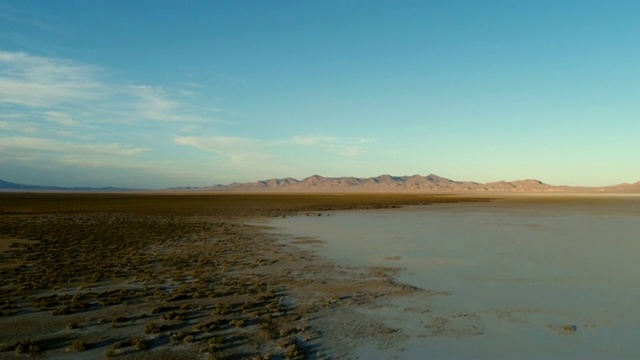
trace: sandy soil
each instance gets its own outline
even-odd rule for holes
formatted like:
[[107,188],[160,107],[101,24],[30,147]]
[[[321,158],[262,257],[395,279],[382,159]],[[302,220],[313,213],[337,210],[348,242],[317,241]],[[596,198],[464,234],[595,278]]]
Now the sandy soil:
[[[373,338],[385,343],[403,339],[402,330],[389,328],[355,311],[359,307],[381,306],[395,297],[424,291],[394,282],[397,268],[355,268],[341,267],[268,234],[264,225],[256,225],[271,217],[297,214],[319,216],[328,211],[339,209],[383,208],[437,202],[482,201],[486,200],[442,196],[430,197],[411,195],[207,195],[73,194],[0,194],[0,357],[21,358],[26,355],[50,358],[102,359],[223,358],[341,358],[360,342]],[[300,237],[292,243],[312,244],[318,240]]]

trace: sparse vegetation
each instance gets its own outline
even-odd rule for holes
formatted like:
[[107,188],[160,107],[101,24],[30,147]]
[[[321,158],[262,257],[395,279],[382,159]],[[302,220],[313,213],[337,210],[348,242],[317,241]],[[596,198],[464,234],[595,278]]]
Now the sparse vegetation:
[[141,350],[145,350],[149,349],[150,346],[149,341],[140,338],[136,338],[132,340],[132,344],[136,349]]
[[[426,198],[413,195],[388,196],[336,195],[208,195],[46,194],[1,193],[0,198],[0,238],[21,239],[21,244],[7,248],[0,259],[0,265],[17,264],[0,267],[0,312],[3,322],[19,321],[23,314],[37,313],[43,319],[56,315],[55,328],[40,328],[48,321],[28,323],[34,336],[59,330],[97,327],[103,330],[92,338],[77,339],[67,347],[69,351],[91,351],[100,343],[112,343],[111,348],[102,350],[107,358],[120,355],[124,351],[145,350],[151,345],[151,340],[128,337],[146,334],[159,339],[169,332],[170,343],[195,344],[187,348],[204,351],[218,357],[233,357],[243,345],[250,354],[268,352],[277,357],[296,357],[304,346],[302,338],[276,350],[276,340],[293,336],[295,326],[306,321],[299,315],[304,311],[285,304],[283,300],[288,287],[303,286],[313,282],[290,274],[284,264],[297,264],[302,260],[285,252],[275,239],[259,234],[258,228],[242,223],[249,216],[282,216],[307,211],[314,213],[335,209],[392,207],[403,204],[456,201],[461,200],[443,197]],[[5,344],[0,346],[0,351],[20,354],[61,353],[65,348],[48,349],[47,342],[12,338],[8,325],[1,335]],[[194,319],[199,322],[189,330],[180,332]],[[310,306],[304,313],[309,314],[323,309]],[[255,342],[237,341],[244,336],[255,338]],[[130,305],[138,307],[135,317],[128,309]]]
[[79,324],[77,322],[73,321],[72,321],[67,324],[67,329],[71,330],[79,328]]
[[74,341],[69,348],[70,351],[80,352],[85,351],[88,349],[88,345],[85,341],[81,339],[78,339]]
[[145,334],[158,334],[164,332],[167,328],[167,326],[163,324],[156,324],[152,323],[147,325],[146,324],[145,331],[144,329]]
[[19,355],[22,354],[29,354],[33,356],[39,354],[42,350],[41,345],[37,341],[30,339],[27,340],[19,341],[14,345],[12,347],[15,353]]
[[193,343],[195,340],[196,339],[194,335],[188,335],[184,337],[183,340],[184,343],[187,344]]

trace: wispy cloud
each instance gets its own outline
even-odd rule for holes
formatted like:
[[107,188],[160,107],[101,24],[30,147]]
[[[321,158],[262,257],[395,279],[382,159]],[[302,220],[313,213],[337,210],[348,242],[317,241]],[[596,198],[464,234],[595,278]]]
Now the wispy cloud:
[[58,111],[46,111],[42,113],[47,119],[58,124],[68,127],[74,127],[81,126],[81,123],[73,119],[71,115],[67,113]]
[[65,60],[35,56],[20,52],[12,52],[0,51],[0,103],[16,104],[33,107],[41,107],[72,102],[93,100],[100,96],[104,86],[93,77],[98,68],[88,65],[79,65]]
[[[262,177],[262,174],[286,171],[295,172],[305,163],[305,157],[332,156],[339,160],[346,156],[355,157],[365,152],[372,139],[310,134],[269,140],[231,135],[210,127],[218,115],[229,117],[232,113],[200,100],[204,87],[195,83],[181,83],[171,87],[114,80],[106,69],[65,59],[33,55],[28,53],[0,51],[0,161],[11,162],[16,167],[20,166],[18,158],[35,169],[44,165],[81,172],[81,168],[109,168],[145,170],[175,176],[188,172],[195,178],[200,171],[214,173],[218,176]],[[186,162],[184,158],[187,148],[195,149],[188,152],[194,157]]]
[[74,154],[98,154],[116,156],[131,156],[140,154],[150,149],[136,147],[115,143],[108,144],[96,143],[84,143],[64,142],[50,139],[34,137],[4,137],[0,139],[0,150],[6,151],[13,150],[23,150],[43,152],[69,153]]
[[374,140],[361,138],[352,139],[329,136],[303,135],[284,140],[275,140],[269,141],[243,137],[219,136],[174,136],[174,142],[180,145],[191,147],[199,150],[212,152],[230,161],[223,165],[231,167],[250,164],[263,167],[275,162],[282,166],[288,164],[300,163],[300,152],[304,149],[315,150],[340,156],[348,156],[353,157],[361,154],[366,150],[366,145],[374,142]]
[[127,86],[127,90],[132,96],[133,102],[131,104],[135,115],[141,118],[148,119],[166,121],[182,121],[187,120],[176,111],[180,108],[180,104],[177,102],[168,98],[166,93],[162,88],[144,85]]
[[273,160],[275,156],[268,148],[269,144],[255,139],[239,137],[225,136],[175,136],[174,140],[177,144],[215,153],[227,159],[236,166],[263,163]]
[[[133,82],[129,79],[121,81],[110,75],[110,71],[98,66],[55,57],[36,55],[24,52],[0,51],[0,161],[12,161],[14,168],[30,166],[35,169],[46,164],[58,166],[61,174],[67,169],[82,172],[81,168],[110,168],[147,170],[170,177],[187,171],[186,167],[199,168],[182,162],[166,166],[167,158],[179,158],[166,149],[179,146],[171,141],[172,133],[188,134],[205,129],[224,112],[213,104],[200,105],[198,101],[203,87],[193,83],[162,86]],[[206,142],[202,139],[191,139],[191,143],[210,150],[216,149],[231,162],[259,161],[260,153],[249,150],[231,137],[220,137]],[[230,152],[225,151],[230,145],[234,150]],[[160,123],[156,127],[151,122]],[[18,159],[24,160],[22,166]]]
[[193,122],[212,121],[215,114],[220,113],[220,109],[213,106],[205,108],[188,103],[181,102],[180,98],[186,96],[179,87],[170,89],[144,84],[135,85],[118,83],[113,81],[105,81],[107,71],[95,65],[81,64],[66,59],[38,56],[22,52],[0,51],[0,103],[9,106],[21,106],[28,109],[39,109],[51,119],[56,118],[61,120],[60,113],[66,113],[66,126],[71,126],[68,119],[81,118],[70,112],[84,112],[83,121],[75,120],[77,124],[88,119],[93,121],[121,119],[128,122],[135,121]]
[[230,151],[245,150],[249,148],[261,145],[261,142],[257,140],[248,138],[224,136],[201,137],[189,136],[176,136],[174,139],[177,144],[189,146],[202,150],[211,151],[219,153],[229,153]]

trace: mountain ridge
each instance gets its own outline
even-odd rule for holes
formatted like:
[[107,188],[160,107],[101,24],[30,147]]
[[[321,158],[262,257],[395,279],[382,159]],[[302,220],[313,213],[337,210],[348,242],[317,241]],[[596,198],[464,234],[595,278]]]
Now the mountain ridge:
[[232,192],[273,191],[320,191],[337,192],[342,191],[353,192],[479,192],[566,193],[586,192],[591,193],[640,193],[640,181],[632,184],[625,183],[617,185],[593,187],[558,185],[551,185],[536,179],[528,179],[509,181],[502,180],[493,182],[482,183],[471,181],[456,181],[433,174],[426,175],[394,176],[387,174],[367,178],[347,177],[326,177],[316,174],[300,180],[289,177],[282,179],[273,178],[255,182],[239,183],[234,183],[227,185],[220,184],[209,187],[196,188],[201,190],[228,191]]
[[[251,182],[241,183],[236,182],[226,185],[219,184],[205,187],[178,187],[155,190],[159,191],[180,191],[245,192],[418,192],[440,193],[451,192],[497,193],[506,192],[531,193],[640,193],[640,181],[633,183],[623,183],[618,185],[594,187],[558,185],[551,185],[536,179],[528,179],[509,181],[504,180],[482,183],[471,181],[458,181],[432,174],[424,176],[418,174],[401,176],[394,176],[385,174],[374,177],[360,178],[351,176],[343,177],[326,177],[317,174],[298,180],[291,177],[269,179]],[[0,179],[0,191],[86,191],[90,192],[141,191],[147,191],[151,189],[132,189],[112,187],[95,188],[89,187],[65,187],[32,185],[13,183]]]
[[113,191],[130,191],[135,189],[122,188],[114,187],[102,187],[98,188],[90,187],[70,187],[48,186],[35,185],[14,183],[0,179],[0,190],[8,191],[106,191],[104,192]]

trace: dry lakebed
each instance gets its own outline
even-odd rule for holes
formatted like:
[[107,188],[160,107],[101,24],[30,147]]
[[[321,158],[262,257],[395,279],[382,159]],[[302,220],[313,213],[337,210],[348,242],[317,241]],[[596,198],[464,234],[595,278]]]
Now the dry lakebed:
[[[638,198],[583,196],[482,197],[417,194],[305,194],[1,193],[0,202],[0,358],[155,359],[263,359],[452,358],[634,357],[640,353],[626,333],[638,325],[634,301],[615,302],[609,298],[637,296],[637,285],[627,286],[637,270],[628,254],[637,249]],[[589,251],[568,257],[574,244],[567,241],[581,235]],[[556,242],[551,252],[535,236]],[[404,228],[420,229],[411,241]],[[622,233],[608,232],[603,226],[615,226]],[[594,290],[585,279],[587,275],[595,281]],[[600,260],[599,253],[618,259]],[[609,233],[606,244],[597,240]]]

